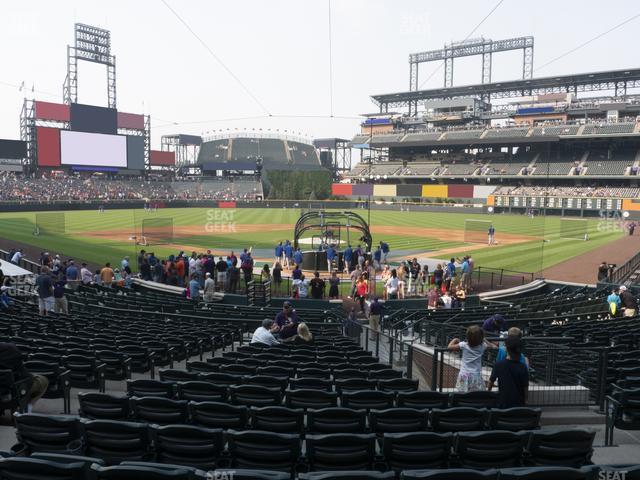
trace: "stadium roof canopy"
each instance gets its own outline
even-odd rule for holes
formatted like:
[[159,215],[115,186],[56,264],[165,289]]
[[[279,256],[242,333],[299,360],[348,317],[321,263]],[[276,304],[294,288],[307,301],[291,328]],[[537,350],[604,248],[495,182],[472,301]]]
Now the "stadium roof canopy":
[[485,99],[514,98],[535,95],[554,93],[573,93],[593,91],[614,90],[616,96],[625,95],[630,88],[640,88],[640,68],[547,77],[462,86],[374,95],[370,96],[374,103],[380,107],[382,113],[388,112],[389,108],[406,107],[412,102],[447,99],[462,97],[480,97]]

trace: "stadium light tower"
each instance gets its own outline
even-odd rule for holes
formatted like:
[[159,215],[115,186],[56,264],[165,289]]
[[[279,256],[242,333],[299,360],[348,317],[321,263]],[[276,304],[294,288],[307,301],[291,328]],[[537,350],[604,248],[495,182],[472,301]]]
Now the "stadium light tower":
[[[533,61],[534,37],[526,36],[494,41],[483,37],[445,44],[442,49],[409,54],[410,74],[410,91],[416,91],[420,89],[419,80],[419,64],[437,61],[444,61],[445,70],[444,75],[444,88],[451,88],[453,84],[454,58],[482,55],[482,71],[481,78],[482,84],[491,83],[492,63],[492,54],[500,52],[518,50],[523,50],[522,80],[531,79],[533,74]],[[409,115],[417,113],[417,100],[409,103]]]
[[75,46],[67,45],[67,74],[63,87],[63,96],[65,104],[77,103],[78,97],[78,60],[86,61],[105,65],[107,69],[107,83],[108,107],[116,109],[116,61],[115,56],[111,54],[110,31],[81,23],[75,23]]

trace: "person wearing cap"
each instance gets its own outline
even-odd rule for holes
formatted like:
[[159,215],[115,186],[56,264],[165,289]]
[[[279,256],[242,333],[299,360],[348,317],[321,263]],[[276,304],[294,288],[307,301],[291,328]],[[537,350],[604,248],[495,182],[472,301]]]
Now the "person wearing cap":
[[620,299],[621,305],[623,309],[623,317],[631,317],[635,316],[638,310],[638,304],[636,299],[632,292],[629,291],[626,286],[620,286]]
[[217,281],[219,291],[224,291],[226,285],[228,265],[221,255],[218,261],[215,266],[216,271]]
[[278,328],[279,336],[281,339],[285,339],[296,334],[297,330],[297,325],[299,324],[299,320],[295,311],[291,303],[286,300],[283,304],[283,310],[276,315],[275,319],[275,323]]
[[261,326],[256,329],[253,334],[250,344],[261,344],[269,346],[274,345],[280,342],[275,338],[274,333],[278,333],[278,327],[273,320],[269,319],[263,319]]
[[212,302],[214,298],[215,290],[215,281],[211,277],[211,275],[208,271],[205,275],[206,278],[204,284],[203,293],[203,297],[205,302]]
[[498,333],[505,330],[506,326],[506,320],[503,315],[499,314],[494,314],[486,319],[483,323],[482,327],[485,332],[490,333]]

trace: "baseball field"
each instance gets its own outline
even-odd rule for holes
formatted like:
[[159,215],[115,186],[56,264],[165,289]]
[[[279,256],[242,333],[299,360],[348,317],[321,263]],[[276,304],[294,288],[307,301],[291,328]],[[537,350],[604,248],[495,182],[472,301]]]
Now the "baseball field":
[[[146,249],[164,257],[182,250],[186,252],[211,250],[216,253],[225,254],[251,247],[257,260],[271,260],[274,246],[279,240],[292,239],[295,222],[301,214],[299,209],[281,208],[223,209],[189,208],[185,209],[160,209],[152,213],[143,210],[69,211],[61,215],[38,216],[35,212],[0,213],[0,242],[2,248],[26,246],[99,265],[109,261],[116,264],[125,256],[133,256],[142,247],[136,243],[142,241],[142,225],[146,222],[146,234],[153,236],[152,228],[163,228],[164,241],[149,241]],[[603,225],[599,219],[581,220],[572,223],[555,216],[529,218],[523,215],[419,212],[372,210],[370,224],[374,245],[382,239],[391,246],[391,262],[415,256],[441,259],[472,253],[476,265],[535,273],[571,258],[599,248],[621,237],[624,231],[616,225]],[[494,224],[496,245],[487,246],[487,227]],[[170,235],[166,232],[168,223],[172,225]],[[566,229],[576,224],[573,234]],[[368,212],[359,210],[365,220]]]

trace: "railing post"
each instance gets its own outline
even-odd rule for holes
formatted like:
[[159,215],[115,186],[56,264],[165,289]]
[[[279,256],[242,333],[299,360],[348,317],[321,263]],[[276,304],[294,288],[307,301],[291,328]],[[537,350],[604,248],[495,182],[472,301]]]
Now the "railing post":
[[432,360],[431,390],[436,392],[437,388],[437,384],[438,366],[438,358],[437,353],[438,355],[437,349],[434,348]]
[[444,355],[445,351],[441,350],[439,353],[441,354],[441,362],[440,360],[441,365],[439,373],[439,391],[441,392],[443,388],[444,378]]
[[365,350],[368,351],[369,349],[369,332],[365,325],[365,327],[363,329],[365,336]]
[[608,354],[608,347],[605,347],[600,350],[599,355],[599,361],[598,372],[599,374],[597,398],[600,413],[604,411],[606,392],[607,376]]
[[378,359],[379,358],[380,334],[377,334],[375,338],[375,355]]
[[390,334],[389,339],[389,364],[392,368],[393,364],[394,344],[394,339]]
[[408,379],[412,379],[413,367],[413,350],[414,348],[412,344],[408,344],[407,347],[407,358],[406,375]]

